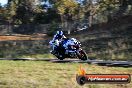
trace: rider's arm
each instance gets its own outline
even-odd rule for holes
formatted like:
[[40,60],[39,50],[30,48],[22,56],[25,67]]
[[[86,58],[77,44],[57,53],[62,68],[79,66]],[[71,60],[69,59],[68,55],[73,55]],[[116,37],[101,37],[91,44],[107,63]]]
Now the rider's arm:
[[56,38],[56,36],[55,34],[52,40],[52,42],[55,42]]
[[56,39],[56,35],[55,34],[53,38],[49,43],[50,45],[54,44]]
[[63,34],[62,39],[66,39],[66,38]]

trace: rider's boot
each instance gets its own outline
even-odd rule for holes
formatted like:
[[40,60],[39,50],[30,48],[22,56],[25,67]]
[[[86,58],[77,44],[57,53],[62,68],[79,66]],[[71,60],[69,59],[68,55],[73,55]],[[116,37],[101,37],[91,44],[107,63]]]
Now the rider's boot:
[[68,54],[68,50],[65,50],[65,54]]
[[55,51],[53,50],[50,51],[51,54],[55,54]]
[[50,50],[50,53],[53,54],[53,50]]

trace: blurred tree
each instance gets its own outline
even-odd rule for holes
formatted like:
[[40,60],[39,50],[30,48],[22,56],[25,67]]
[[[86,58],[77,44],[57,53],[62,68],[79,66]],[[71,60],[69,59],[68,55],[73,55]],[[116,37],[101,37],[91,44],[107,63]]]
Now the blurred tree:
[[[56,8],[59,14],[60,14],[62,26],[64,25],[64,21],[65,21],[69,20],[67,19],[72,20],[72,16],[75,16],[75,10],[78,6],[78,3],[76,1],[72,0],[57,0],[59,1],[55,0],[58,1],[54,4],[54,8]],[[55,1],[54,0],[54,2],[55,2]]]
[[[115,14],[119,14],[120,12],[120,16],[123,12],[124,10],[125,12],[128,5],[131,0],[80,0],[77,2],[78,0],[8,0],[8,7],[6,11],[5,10],[7,20],[10,20],[10,22],[18,24],[38,23],[42,23],[41,24],[45,23],[49,23],[53,21],[57,22],[61,21],[61,22],[63,26],[65,22],[69,22],[74,20],[79,19],[84,17],[84,19],[88,19],[89,26],[91,26],[93,22],[93,18],[99,14],[102,14],[98,17],[107,18],[109,22],[111,19],[112,21],[114,13]],[[119,10],[118,11],[115,9],[119,8]],[[100,18],[95,18],[98,19]],[[120,8],[119,6],[120,4]],[[104,14],[106,15],[103,15]]]
[[11,17],[13,21],[11,22],[17,24],[23,23],[24,24],[33,23],[34,21],[35,14],[41,12],[41,11],[38,5],[35,5],[35,0],[9,0],[8,3],[8,19],[11,19]]
[[0,24],[6,23],[5,22],[5,18],[6,14],[5,16],[6,8],[1,5],[1,2],[0,4]]
[[[96,13],[97,13],[98,8],[98,4],[95,4],[96,3],[92,0],[84,0],[83,3],[84,9],[85,19],[89,19],[88,20],[89,27],[91,27],[93,22],[93,17],[95,14]],[[95,2],[97,3],[97,1]]]
[[128,8],[129,2],[129,0],[100,0],[99,6],[100,6],[98,10],[100,11],[98,12],[103,12],[104,14],[104,11],[107,16],[108,22],[114,19],[118,19],[120,17],[124,15],[125,12],[125,15]]
[[12,1],[14,0],[8,0],[8,4]]

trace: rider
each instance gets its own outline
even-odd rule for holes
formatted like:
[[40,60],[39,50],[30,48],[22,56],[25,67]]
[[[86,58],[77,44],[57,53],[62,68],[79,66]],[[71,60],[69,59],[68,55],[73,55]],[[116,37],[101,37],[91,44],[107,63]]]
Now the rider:
[[61,50],[60,51],[65,49],[61,46],[63,40],[67,38],[65,37],[63,32],[61,31],[57,31],[56,35],[54,35],[54,39],[53,37],[52,41],[50,41],[50,44],[53,45],[53,51],[55,50],[59,50],[57,51]]

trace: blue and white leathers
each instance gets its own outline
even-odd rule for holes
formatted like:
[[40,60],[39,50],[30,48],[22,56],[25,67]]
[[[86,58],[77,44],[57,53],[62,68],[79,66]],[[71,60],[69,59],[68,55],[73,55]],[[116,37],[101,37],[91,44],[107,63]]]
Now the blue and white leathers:
[[62,41],[64,37],[65,38],[66,38],[63,33],[62,31],[57,31],[56,35],[54,35],[53,39],[49,42],[50,44],[53,48],[54,51],[55,48],[56,46],[57,48]]

